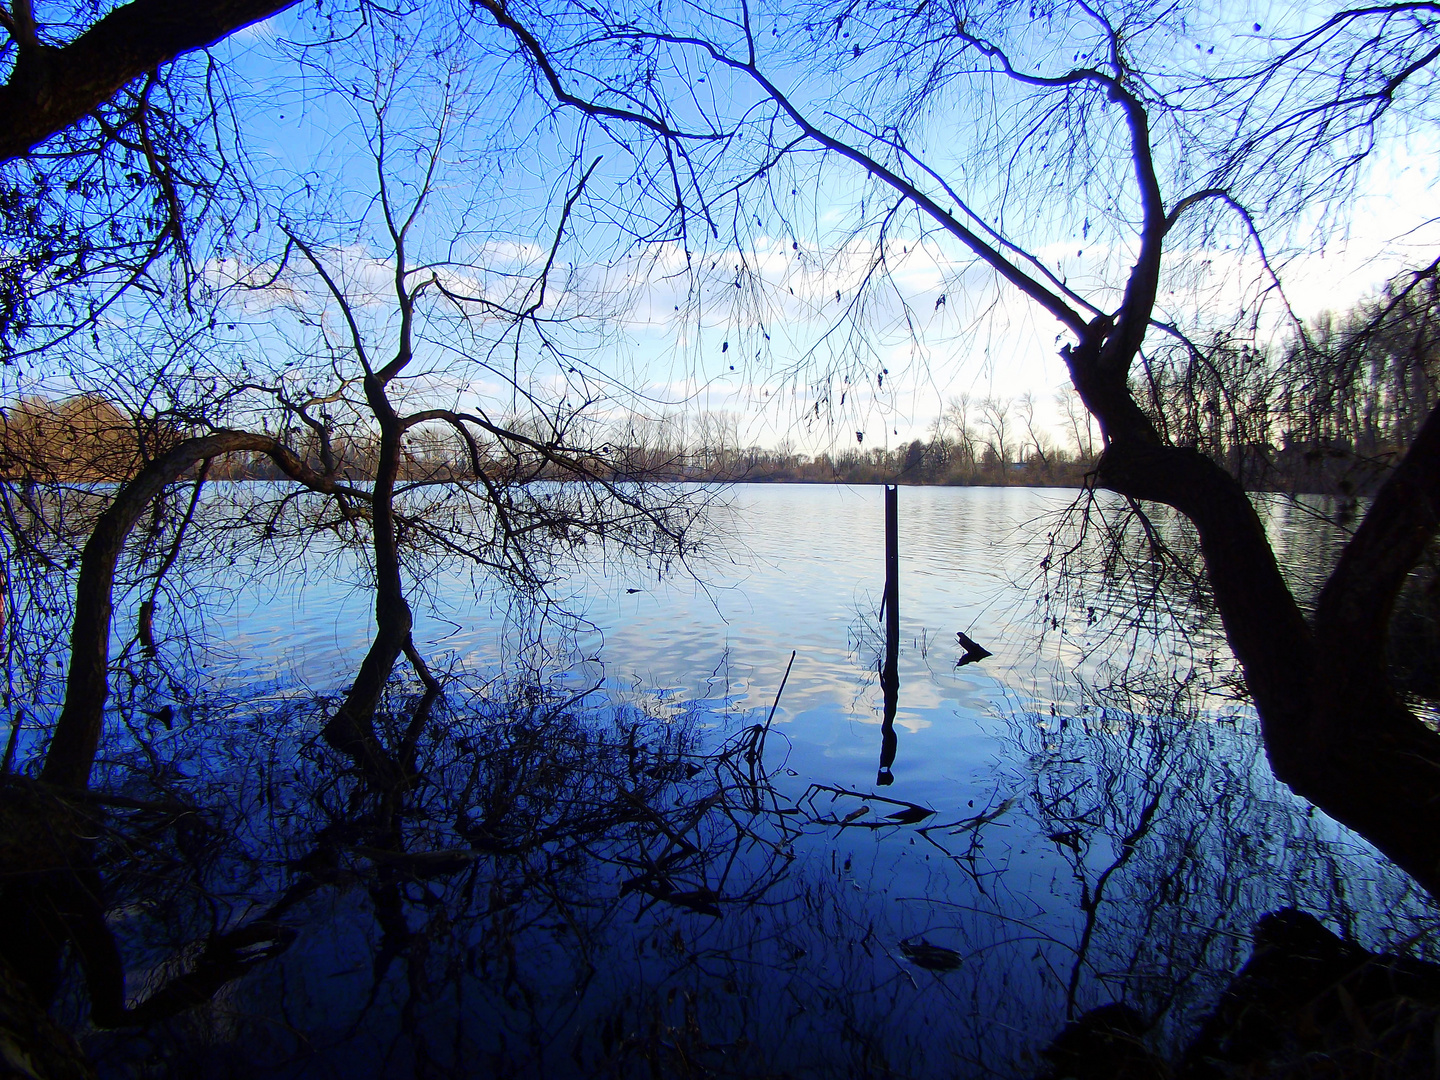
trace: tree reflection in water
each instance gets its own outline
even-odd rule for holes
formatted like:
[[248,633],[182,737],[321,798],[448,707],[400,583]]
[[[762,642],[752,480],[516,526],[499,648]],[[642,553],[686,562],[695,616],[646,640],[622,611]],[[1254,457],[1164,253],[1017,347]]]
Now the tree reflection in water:
[[133,713],[134,738],[104,761],[102,793],[66,801],[17,776],[6,786],[6,812],[48,836],[8,829],[7,913],[10,964],[81,1042],[103,1073],[140,1067],[202,1075],[1006,1075],[1036,1071],[1035,1054],[1063,1023],[1098,1005],[1124,1000],[1162,1054],[1183,1046],[1248,952],[1253,923],[1279,906],[1298,906],[1359,941],[1432,948],[1427,906],[1410,885],[1268,779],[1246,716],[1197,711],[1183,681],[1131,677],[1055,710],[1013,707],[999,723],[1008,734],[989,801],[958,817],[877,793],[802,781],[784,769],[784,741],[758,716],[729,717],[722,708],[556,694],[541,677],[438,702],[391,692],[386,743],[408,779],[381,790],[314,738],[324,702],[241,707],[194,702],[186,724]]
[[[1065,868],[1053,878],[1052,892],[1070,900],[1048,985],[1058,1018],[1072,1019],[1109,1003],[1122,1002],[1134,1012],[1148,1043],[1170,1062],[1178,1062],[1217,999],[1249,956],[1256,926],[1267,914],[1291,907],[1314,915],[1349,942],[1435,959],[1437,922],[1432,900],[1371,848],[1272,781],[1251,714],[1240,704],[1217,710],[1198,674],[1117,673],[1103,691],[1087,692],[1079,709],[1016,710],[1008,720],[1017,753],[1009,766],[1020,804],[1038,836]],[[1411,1075],[1376,1064],[1374,1075]]]

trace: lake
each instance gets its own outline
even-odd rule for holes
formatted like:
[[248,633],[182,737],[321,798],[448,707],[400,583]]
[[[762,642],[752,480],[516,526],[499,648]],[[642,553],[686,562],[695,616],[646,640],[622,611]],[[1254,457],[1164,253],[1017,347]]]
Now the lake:
[[[192,584],[193,610],[156,615],[174,641],[117,683],[116,742],[101,764],[106,787],[135,801],[106,847],[107,917],[125,953],[132,1008],[194,964],[198,940],[230,933],[227,975],[204,1006],[114,1034],[86,1029],[78,976],[69,1009],[102,1073],[126,1075],[141,1061],[210,1076],[569,1075],[1001,1076],[1034,1074],[1039,1050],[1081,1011],[1122,999],[1147,1018],[1155,1045],[1174,1050],[1246,956],[1255,919],[1282,906],[1300,907],[1371,948],[1430,938],[1432,910],[1401,873],[1272,780],[1223,640],[1194,579],[1193,540],[1170,518],[1156,517],[1177,562],[1158,560],[1117,501],[1098,496],[1091,526],[1079,529],[1075,490],[906,487],[899,492],[899,688],[892,725],[884,723],[883,489],[745,484],[724,492],[705,557],[663,577],[634,560],[585,560],[551,583],[549,603],[515,602],[461,568],[442,564],[416,594],[416,641],[451,687],[415,744],[416,784],[380,798],[338,771],[314,733],[369,643],[371,603],[355,558],[325,547],[237,559]],[[1267,523],[1299,592],[1313,591],[1336,540],[1307,505],[1275,501]],[[137,842],[162,799],[188,799],[200,823]],[[414,692],[396,687],[391,725],[400,739]],[[962,667],[958,630],[993,654]],[[122,602],[116,652],[129,634]]]

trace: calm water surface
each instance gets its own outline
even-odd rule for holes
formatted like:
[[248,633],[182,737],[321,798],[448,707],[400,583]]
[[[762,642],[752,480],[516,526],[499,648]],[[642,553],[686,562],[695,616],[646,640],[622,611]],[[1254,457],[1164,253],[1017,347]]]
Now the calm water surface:
[[[903,489],[900,493],[901,636],[892,784],[876,783],[882,748],[882,489],[750,485],[732,490],[707,558],[666,580],[630,563],[580,567],[551,590],[573,617],[534,624],[458,570],[428,584],[415,635],[437,666],[495,680],[421,754],[421,788],[379,817],[324,776],[308,746],[320,715],[304,702],[338,693],[368,644],[371,610],[354,565],[333,554],[296,555],[289,576],[252,582],[241,564],[213,582],[204,669],[213,693],[250,703],[221,725],[200,715],[151,739],[177,747],[176,773],[226,795],[233,846],[206,871],[209,917],[228,927],[269,910],[294,938],[187,1020],[129,1036],[93,1035],[86,1046],[118,1076],[145,1054],[189,1062],[208,1075],[1023,1075],[1068,1016],[1122,998],[1153,1020],[1156,1045],[1174,1046],[1245,955],[1254,919],[1284,904],[1300,906],[1375,947],[1423,927],[1428,909],[1381,859],[1272,782],[1212,620],[1171,580],[1161,606],[1143,603],[1153,574],[1138,546],[1102,574],[1107,547],[1098,528],[1081,539],[1063,520],[1076,492],[1023,489]],[[1320,578],[1327,542],[1303,508],[1276,506],[1270,527],[1299,588]],[[128,947],[155,958],[151,986],[175,958],[137,916]],[[959,630],[995,655],[960,668]],[[566,800],[596,787],[578,818]],[[276,905],[303,879],[304,899]]]
[[[883,645],[880,615],[884,560],[882,488],[744,484],[728,492],[728,507],[717,511],[708,548],[689,568],[660,578],[625,563],[581,567],[551,587],[562,608],[582,617],[589,628],[563,635],[564,620],[547,624],[552,658],[581,666],[551,676],[603,678],[612,691],[625,687],[678,702],[710,699],[741,710],[769,708],[793,650],[797,654],[775,719],[807,761],[830,760],[831,781],[859,781],[868,776],[882,716],[876,664]],[[1069,606],[1046,605],[1045,563],[1059,561],[1048,540],[1076,495],[1068,490],[907,488],[901,494],[901,693],[897,727],[914,736],[896,782],[951,781],[987,762],[988,718],[1074,694],[1076,676],[1098,679],[1103,663],[1127,663],[1150,643],[1113,619],[1087,619],[1093,604],[1108,612],[1119,602],[1090,574],[1095,594]],[[210,625],[214,674],[239,683],[303,684],[325,694],[340,689],[370,641],[371,610],[361,571],[320,554],[307,561],[304,584],[230,581],[231,606]],[[417,636],[430,656],[447,657],[472,670],[496,669],[517,658],[521,639],[508,603],[463,573],[441,574],[417,602]],[[964,631],[996,654],[982,665],[956,670],[956,631]],[[1046,635],[1041,612],[1064,620]],[[1213,626],[1195,644],[1213,647]]]

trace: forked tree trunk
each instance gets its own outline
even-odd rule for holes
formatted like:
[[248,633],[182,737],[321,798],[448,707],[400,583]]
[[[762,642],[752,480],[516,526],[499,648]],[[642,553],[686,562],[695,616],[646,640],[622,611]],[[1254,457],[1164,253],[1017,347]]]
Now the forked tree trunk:
[[402,651],[410,656],[426,688],[426,701],[419,713],[426,716],[437,687],[412,643],[413,615],[404,595],[394,505],[395,484],[400,472],[402,445],[407,424],[397,413],[387,394],[387,385],[402,374],[414,356],[412,339],[416,296],[425,285],[409,288],[404,238],[419,209],[418,203],[403,224],[394,219],[385,193],[383,166],[381,172],[381,202],[394,245],[394,289],[400,316],[395,356],[379,370],[372,367],[351,303],[311,248],[298,235],[288,234],[314,267],[345,315],[357,359],[364,371],[363,387],[367,405],[379,428],[380,444],[370,501],[372,546],[376,579],[376,633],[346,698],[322,732],[327,742],[353,759],[372,782],[384,789],[405,781],[405,738],[396,757],[384,753],[373,720],[384,688]]
[[1395,691],[1385,666],[1387,622],[1402,585],[1440,525],[1440,406],[1431,414],[1409,451],[1382,488],[1323,589],[1313,616],[1308,621],[1287,587],[1258,514],[1239,481],[1197,451],[1160,444],[1149,425],[1134,424],[1123,405],[1106,414],[1107,395],[1096,394],[1097,413],[1111,440],[1096,469],[1099,484],[1124,495],[1174,506],[1194,522],[1227,638],[1239,662],[1261,723],[1265,749],[1275,775],[1292,790],[1375,845],[1435,897],[1440,898],[1440,735],[1420,720]]

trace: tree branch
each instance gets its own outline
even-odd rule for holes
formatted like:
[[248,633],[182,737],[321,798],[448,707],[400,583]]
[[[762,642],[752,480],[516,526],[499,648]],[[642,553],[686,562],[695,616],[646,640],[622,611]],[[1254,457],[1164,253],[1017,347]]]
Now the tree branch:
[[[18,63],[9,82],[0,89],[0,162],[28,155],[41,143],[77,122],[113,96],[123,85],[187,52],[211,46],[233,32],[290,7],[297,0],[134,0],[105,16],[74,40],[61,47],[37,45],[34,63]],[[13,20],[22,52],[26,51],[21,14],[29,5],[16,5]]]
[[83,550],[70,638],[70,660],[63,708],[40,774],[41,781],[78,789],[86,788],[103,728],[103,708],[108,695],[109,638],[113,611],[112,590],[117,563],[132,528],[151,501],[196,463],[228,453],[243,451],[265,452],[289,476],[316,491],[333,494],[343,490],[357,497],[369,497],[312,471],[287,448],[269,436],[224,429],[205,436],[188,439],[151,462],[133,479],[121,487],[97,522]]

